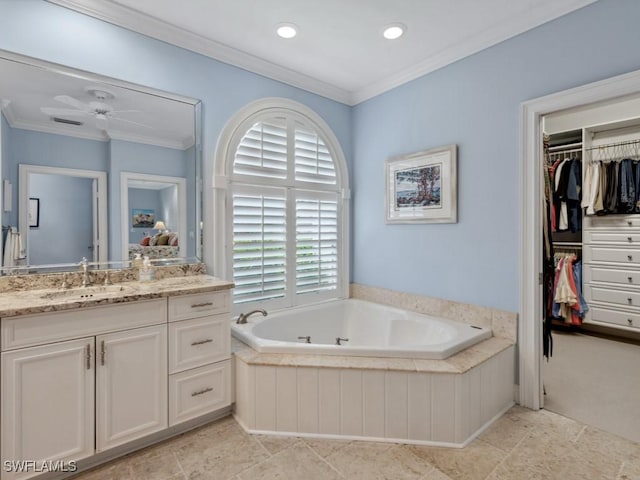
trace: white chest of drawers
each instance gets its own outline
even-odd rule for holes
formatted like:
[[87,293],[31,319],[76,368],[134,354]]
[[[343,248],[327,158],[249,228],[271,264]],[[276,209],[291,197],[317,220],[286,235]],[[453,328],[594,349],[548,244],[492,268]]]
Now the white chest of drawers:
[[629,331],[640,331],[640,219],[637,215],[617,216],[586,217],[583,232],[583,283],[584,297],[590,308],[583,322]]

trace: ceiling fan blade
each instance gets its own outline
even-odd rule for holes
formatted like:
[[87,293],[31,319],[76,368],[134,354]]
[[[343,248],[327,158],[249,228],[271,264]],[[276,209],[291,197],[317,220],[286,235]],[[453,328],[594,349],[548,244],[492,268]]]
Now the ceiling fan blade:
[[67,95],[58,95],[54,97],[55,100],[66,104],[74,107],[81,110],[92,110],[90,105]]
[[137,122],[129,120],[115,116],[109,118],[112,120],[131,124],[142,127],[151,129],[154,128],[149,125],[144,124]]
[[42,113],[51,116],[61,115],[68,116],[86,116],[90,114],[82,110],[68,109],[57,108],[41,107],[40,109]]

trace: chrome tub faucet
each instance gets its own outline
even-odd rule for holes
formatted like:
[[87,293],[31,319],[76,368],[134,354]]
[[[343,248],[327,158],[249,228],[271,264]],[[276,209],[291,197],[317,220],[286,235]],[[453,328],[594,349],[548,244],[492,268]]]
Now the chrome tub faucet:
[[262,313],[263,316],[267,316],[267,311],[263,309],[255,309],[245,314],[241,312],[236,321],[237,324],[246,324],[247,322],[248,317],[256,313]]

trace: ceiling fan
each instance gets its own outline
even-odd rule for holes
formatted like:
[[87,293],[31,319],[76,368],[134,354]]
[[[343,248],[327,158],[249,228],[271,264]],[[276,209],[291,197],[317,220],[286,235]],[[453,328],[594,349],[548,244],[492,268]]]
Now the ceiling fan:
[[55,100],[75,108],[71,109],[67,108],[61,108],[41,107],[41,111],[47,115],[56,117],[75,116],[94,116],[97,129],[106,130],[109,126],[110,121],[122,122],[146,128],[153,128],[148,125],[123,118],[119,114],[126,113],[139,112],[139,110],[116,110],[105,101],[115,98],[113,93],[105,89],[88,87],[86,91],[96,99],[88,103],[83,102],[73,97],[66,95],[58,95],[53,98]]

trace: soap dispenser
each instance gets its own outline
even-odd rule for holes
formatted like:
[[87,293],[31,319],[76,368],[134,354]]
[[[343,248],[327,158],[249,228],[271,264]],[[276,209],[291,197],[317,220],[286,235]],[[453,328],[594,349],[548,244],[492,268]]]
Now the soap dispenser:
[[150,260],[148,256],[143,256],[142,266],[139,271],[139,280],[142,282],[148,282],[154,280],[154,271]]

